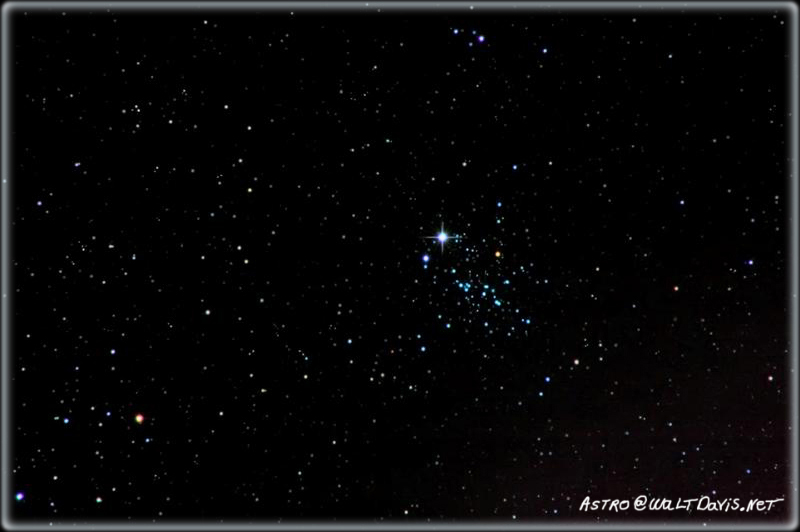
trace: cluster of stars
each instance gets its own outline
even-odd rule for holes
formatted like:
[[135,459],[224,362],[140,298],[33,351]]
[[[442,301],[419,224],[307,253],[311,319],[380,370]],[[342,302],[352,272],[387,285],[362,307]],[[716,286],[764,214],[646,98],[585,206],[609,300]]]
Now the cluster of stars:
[[[627,477],[646,491],[664,457],[694,486],[732,465],[741,485],[769,468],[776,478],[786,466],[771,439],[781,427],[755,415],[727,417],[732,409],[706,409],[716,441],[690,427],[680,435],[676,419],[706,399],[750,401],[747,412],[784,399],[786,380],[767,348],[749,343],[779,338],[780,327],[758,317],[760,301],[778,292],[776,239],[761,239],[760,223],[774,229],[784,214],[776,184],[752,172],[757,183],[741,188],[726,178],[774,155],[784,115],[777,81],[750,80],[753,69],[724,74],[713,48],[691,55],[696,63],[685,71],[680,37],[691,31],[689,50],[699,51],[700,35],[724,27],[722,18],[709,27],[681,15],[662,37],[626,25],[561,24],[558,16],[480,22],[451,14],[408,39],[408,25],[376,34],[370,25],[303,28],[306,17],[282,26],[172,21],[187,39],[175,39],[176,56],[193,59],[164,63],[157,30],[140,51],[113,44],[116,61],[82,70],[79,48],[46,46],[46,34],[19,39],[21,139],[51,128],[83,131],[52,156],[31,143],[18,164],[37,178],[21,185],[14,228],[41,238],[19,238],[19,294],[47,293],[54,302],[41,307],[20,297],[20,345],[32,355],[21,368],[12,505],[20,515],[60,515],[87,508],[132,519],[239,508],[246,519],[357,508],[366,492],[387,503],[382,515],[437,516],[443,506],[473,517],[536,518],[574,511],[574,493],[591,485],[597,491]],[[204,86],[207,69],[234,35],[242,59],[220,91]],[[735,120],[743,94],[759,94],[746,149],[706,158],[735,144]],[[128,151],[134,126],[165,149],[143,150],[123,177],[107,171]],[[717,117],[692,99],[692,84],[711,94],[717,79],[732,82]],[[730,49],[746,67],[772,36],[760,31]],[[77,17],[54,17],[54,25],[76,20],[73,33],[55,35],[107,35],[124,30],[96,19],[82,29]],[[85,84],[38,83],[37,65],[57,64]],[[748,433],[758,461],[734,461],[738,451],[727,440]],[[170,498],[141,496],[156,481],[167,489],[196,491]],[[87,294],[97,315],[70,316],[71,304]],[[165,99],[134,89],[163,79]],[[617,452],[628,438],[647,439],[634,455]],[[82,87],[109,87],[100,107]],[[64,192],[75,194],[75,205],[98,205],[97,212],[76,211]],[[231,493],[214,491],[209,466]],[[51,358],[68,371],[49,371],[40,361]],[[176,346],[193,351],[179,360],[168,355]],[[758,382],[735,397],[733,384]],[[63,488],[83,474],[77,494]],[[143,215],[122,205],[148,203]],[[640,84],[639,72],[662,79]],[[701,218],[706,213],[727,221],[715,224]]]
[[482,43],[486,42],[486,36],[480,33],[476,30],[472,30],[469,32],[456,28],[453,31],[453,35],[466,34],[470,34],[474,37],[474,41],[469,41],[467,46],[473,46],[474,43],[482,44]]
[[[474,247],[468,247],[461,250],[464,257],[464,265],[460,273],[454,268],[442,265],[441,274],[450,276],[452,281],[467,302],[470,309],[471,320],[481,323],[488,329],[489,334],[494,334],[497,329],[490,326],[490,322],[495,322],[499,319],[508,320],[507,337],[524,332],[517,325],[531,325],[531,318],[520,314],[521,310],[511,305],[506,305],[498,292],[498,287],[484,280],[488,277],[498,276],[498,272],[493,272],[480,265],[479,250]],[[435,237],[425,237],[438,241],[443,250],[444,244],[451,239],[442,226],[441,231]],[[506,278],[499,281],[499,287],[503,287],[509,298],[514,292],[510,279]],[[425,253],[422,258],[426,270],[431,257]],[[494,258],[500,258],[503,254],[498,250],[493,253]],[[453,325],[447,320],[444,325],[446,329],[450,329]],[[503,202],[497,202],[497,207],[501,207]],[[519,270],[524,272],[524,267]],[[445,293],[450,289],[445,288]]]

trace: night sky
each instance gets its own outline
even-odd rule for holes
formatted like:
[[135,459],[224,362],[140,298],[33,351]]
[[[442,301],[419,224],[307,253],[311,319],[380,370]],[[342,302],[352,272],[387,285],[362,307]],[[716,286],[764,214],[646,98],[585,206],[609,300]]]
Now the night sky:
[[[14,517],[47,521],[215,519],[576,521],[647,519],[715,522],[784,520],[789,512],[788,321],[788,11],[727,12],[425,10],[179,12],[24,10],[12,15],[13,416],[12,491],[3,495]],[[767,513],[579,512],[582,499],[632,498],[638,497],[788,498]]]

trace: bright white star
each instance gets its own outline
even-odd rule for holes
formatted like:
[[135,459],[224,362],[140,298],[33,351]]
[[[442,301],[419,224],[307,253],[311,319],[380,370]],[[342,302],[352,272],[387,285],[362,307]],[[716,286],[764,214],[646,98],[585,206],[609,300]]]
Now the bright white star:
[[436,236],[424,237],[428,239],[436,240],[440,243],[442,251],[444,250],[444,246],[446,242],[452,239],[453,240],[457,241],[464,238],[458,235],[449,235],[445,230],[443,224],[442,224],[440,232]]

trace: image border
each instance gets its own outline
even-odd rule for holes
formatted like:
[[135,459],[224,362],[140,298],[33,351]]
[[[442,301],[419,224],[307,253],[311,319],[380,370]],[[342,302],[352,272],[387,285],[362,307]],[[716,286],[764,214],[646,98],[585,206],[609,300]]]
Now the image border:
[[[2,7],[2,79],[0,169],[0,232],[2,260],[0,266],[2,297],[0,305],[0,452],[0,507],[2,528],[9,530],[47,530],[68,528],[75,531],[98,530],[329,530],[715,530],[795,530],[798,525],[798,348],[800,344],[798,317],[798,282],[800,278],[800,263],[798,257],[799,186],[798,180],[798,5],[793,1],[689,1],[685,2],[655,1],[634,2],[624,1],[519,1],[370,2],[336,1],[230,1],[104,1],[20,1],[5,2]],[[204,520],[173,520],[169,518],[109,521],[97,520],[14,520],[11,515],[13,422],[11,410],[13,374],[11,360],[12,331],[10,325],[13,294],[11,224],[13,183],[10,141],[12,116],[10,71],[12,43],[11,14],[20,11],[40,12],[69,10],[83,12],[184,12],[194,14],[213,12],[335,11],[340,12],[389,13],[407,11],[475,14],[497,12],[565,14],[570,12],[649,13],[737,12],[786,13],[789,27],[787,40],[788,90],[786,103],[788,198],[788,226],[787,245],[791,253],[787,262],[789,351],[787,375],[789,405],[787,422],[790,432],[788,455],[789,472],[786,491],[788,518],[784,521],[750,522],[716,521],[706,524],[700,515],[696,521],[661,519],[657,522],[636,520],[613,521],[605,515],[593,514],[590,520],[565,522],[550,519],[512,522],[496,519],[399,520],[381,521],[376,518],[357,521],[321,520],[246,520],[234,518],[208,518]]]

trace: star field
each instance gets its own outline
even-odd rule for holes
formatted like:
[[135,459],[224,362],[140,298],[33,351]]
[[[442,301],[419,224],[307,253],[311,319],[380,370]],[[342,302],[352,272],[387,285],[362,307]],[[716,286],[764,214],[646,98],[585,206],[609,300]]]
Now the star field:
[[788,502],[767,512],[691,514],[579,512],[583,497],[789,497],[788,336],[787,40],[790,11],[727,12],[434,12],[130,12],[20,9],[13,12],[13,469],[6,503],[16,519],[64,523],[94,519],[159,521],[173,519],[432,521],[498,519],[509,522],[631,519],[776,522],[788,516]]

